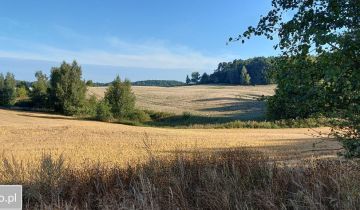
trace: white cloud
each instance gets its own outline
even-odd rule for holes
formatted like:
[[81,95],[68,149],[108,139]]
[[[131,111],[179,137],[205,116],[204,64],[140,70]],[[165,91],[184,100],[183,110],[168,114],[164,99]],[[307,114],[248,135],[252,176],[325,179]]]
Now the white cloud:
[[[0,42],[10,42],[18,46],[20,45],[25,47],[17,47],[16,50],[0,50],[0,57],[43,60],[58,62],[63,60],[70,61],[76,59],[79,63],[84,64],[106,65],[128,67],[146,68],[167,69],[211,70],[216,68],[217,64],[222,61],[232,59],[237,56],[229,55],[209,56],[185,46],[173,45],[161,40],[151,40],[136,44],[127,42],[117,37],[108,37],[102,40],[102,44],[104,45],[104,49],[92,49],[72,50],[55,47],[39,43],[34,43],[23,40],[17,40],[9,38],[0,37]],[[82,35],[58,26],[59,30],[74,37],[78,37]]]

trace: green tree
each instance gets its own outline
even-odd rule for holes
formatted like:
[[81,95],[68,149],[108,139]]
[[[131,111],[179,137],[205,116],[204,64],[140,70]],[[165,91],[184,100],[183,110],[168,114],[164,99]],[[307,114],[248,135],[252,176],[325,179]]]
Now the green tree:
[[28,96],[28,92],[27,88],[23,86],[19,86],[18,88],[17,86],[17,92],[16,90],[17,94],[17,98],[21,100],[26,99]]
[[249,85],[250,83],[250,79],[251,81],[250,75],[249,75],[247,70],[245,66],[245,65],[242,67],[240,79],[241,80],[240,84],[243,85]]
[[[280,74],[284,77],[279,81],[284,84],[278,86],[275,95],[270,101],[276,109],[286,105],[288,110],[296,105],[297,100],[292,103],[283,103],[278,94],[282,94],[289,98],[293,93],[298,93],[298,87],[311,88],[310,85],[316,84],[312,91],[323,93],[325,98],[324,104],[331,113],[326,113],[332,115],[339,119],[334,125],[334,135],[340,139],[347,151],[346,156],[351,157],[360,157],[360,58],[360,6],[359,1],[349,0],[314,0],[304,1],[272,0],[272,8],[267,15],[261,18],[257,26],[250,26],[245,32],[234,39],[230,37],[229,41],[238,40],[243,42],[252,36],[264,36],[272,40],[274,36],[278,36],[279,42],[273,47],[281,49],[283,56],[280,66]],[[301,76],[294,77],[290,75],[302,69],[298,62],[308,59],[309,54],[315,55],[315,61],[311,61],[311,67],[314,71],[306,72]],[[298,96],[310,106],[317,106],[312,98],[307,93],[303,92]],[[310,79],[303,79],[303,75],[323,74],[319,77],[306,76]],[[295,81],[298,86],[292,85]],[[314,93],[315,97],[320,93]],[[315,110],[321,110],[320,106]]]
[[5,79],[3,74],[1,72],[0,75],[0,104],[1,106],[4,105],[4,100],[5,102],[4,95]]
[[201,77],[200,82],[202,84],[208,84],[210,81],[210,77],[206,72],[204,73],[203,74]]
[[102,100],[97,103],[96,110],[96,119],[102,121],[107,121],[107,122],[111,120],[113,116],[112,117],[111,107],[107,101],[106,100]]
[[186,77],[186,84],[189,84],[191,81],[188,75]]
[[105,94],[105,99],[109,105],[110,105],[113,117],[117,119],[124,119],[129,118],[129,117],[135,110],[135,96],[131,89],[131,84],[129,80],[121,81],[121,80],[119,76],[116,77],[116,78],[111,84],[108,88]]
[[14,75],[10,73],[7,73],[5,79],[1,74],[0,77],[0,95],[2,99],[1,98],[0,104],[6,106],[13,105],[15,102],[17,94],[16,93],[16,81]]
[[33,105],[36,107],[44,108],[48,106],[49,92],[49,82],[47,77],[46,74],[45,74],[40,71],[39,71],[35,73],[36,80],[32,85],[32,90],[30,93],[30,95]]
[[74,60],[73,63],[69,64],[65,62],[62,63],[60,67],[56,67],[52,68],[51,72],[50,81],[50,105],[57,111],[61,113],[69,115],[76,114],[79,109],[84,105],[85,96],[86,92],[86,87],[85,83],[82,79],[82,72],[81,67]]
[[91,87],[95,86],[94,85],[93,81],[92,80],[88,80],[86,83],[86,86]]
[[191,75],[191,82],[196,83],[198,83],[200,79],[200,73],[198,72],[193,72]]

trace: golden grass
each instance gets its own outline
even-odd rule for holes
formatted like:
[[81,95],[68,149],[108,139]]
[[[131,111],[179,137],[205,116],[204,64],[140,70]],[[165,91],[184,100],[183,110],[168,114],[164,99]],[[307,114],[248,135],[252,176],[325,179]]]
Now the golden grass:
[[[133,89],[137,99],[137,107],[143,109],[181,114],[184,112],[190,112],[196,115],[220,117],[226,116],[236,119],[253,119],[263,117],[265,112],[265,102],[256,100],[263,96],[269,96],[274,94],[275,85],[243,86],[222,86],[198,85],[196,86],[168,87],[154,87],[134,86]],[[89,89],[89,95],[93,94],[99,98],[103,97],[106,87],[93,87]]]
[[[195,150],[206,151],[211,151],[237,147],[250,147],[269,153],[272,157],[290,159],[308,158],[314,156],[334,156],[339,145],[336,141],[327,140],[314,145],[320,140],[312,136],[316,132],[305,129],[205,129],[175,129],[131,126],[91,121],[80,121],[64,116],[16,111],[0,110],[0,146],[4,156],[14,155],[16,159],[26,161],[37,161],[43,153],[50,153],[54,155],[64,154],[65,158],[79,166],[85,161],[124,165],[130,162],[147,160],[147,153],[144,147],[144,141],[156,155],[167,155],[178,150],[189,151]],[[317,131],[328,132],[328,128],[318,128]]]

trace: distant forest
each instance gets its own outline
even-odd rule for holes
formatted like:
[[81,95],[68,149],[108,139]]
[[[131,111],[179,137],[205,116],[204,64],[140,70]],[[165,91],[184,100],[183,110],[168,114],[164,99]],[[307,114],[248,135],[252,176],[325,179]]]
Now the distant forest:
[[132,85],[137,86],[154,86],[167,87],[182,86],[186,84],[184,83],[179,81],[173,80],[147,80],[143,81],[137,81],[132,83]]
[[225,62],[219,63],[217,69],[215,69],[213,73],[209,75],[207,73],[203,73],[200,77],[200,72],[193,72],[190,78],[187,74],[186,81],[187,84],[222,84],[245,85],[262,85],[275,83],[272,75],[273,69],[273,62],[275,59],[275,57],[256,57],[246,60],[238,59],[231,62]]
[[[174,80],[142,80],[144,81],[140,81],[132,82],[131,85],[136,86],[151,86],[168,87],[180,86],[187,85],[183,82]],[[92,82],[90,79],[88,82],[87,80],[87,86],[99,87],[103,87],[111,85],[108,83]]]

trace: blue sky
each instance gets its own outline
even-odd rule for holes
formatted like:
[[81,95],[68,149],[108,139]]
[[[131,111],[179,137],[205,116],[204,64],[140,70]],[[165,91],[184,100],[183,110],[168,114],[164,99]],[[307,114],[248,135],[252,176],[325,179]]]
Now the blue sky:
[[271,0],[215,0],[211,1],[189,0],[176,1],[162,0],[147,1],[143,0],[82,0],[64,0],[60,1],[38,0],[34,1],[2,0],[0,10],[0,72],[14,72],[17,79],[34,80],[34,71],[41,70],[48,72],[52,66],[57,66],[62,60],[71,62],[74,58],[82,65],[84,78],[102,82],[111,81],[118,73],[122,77],[126,77],[132,80],[157,79],[168,79],[183,80],[187,74],[193,71],[212,72],[220,61],[229,61],[239,58],[243,59],[256,56],[268,56],[277,54],[272,47],[274,42],[261,38],[255,38],[242,45],[238,43],[225,45],[228,38],[245,30],[247,26],[256,24],[260,16],[265,14],[270,8]]

